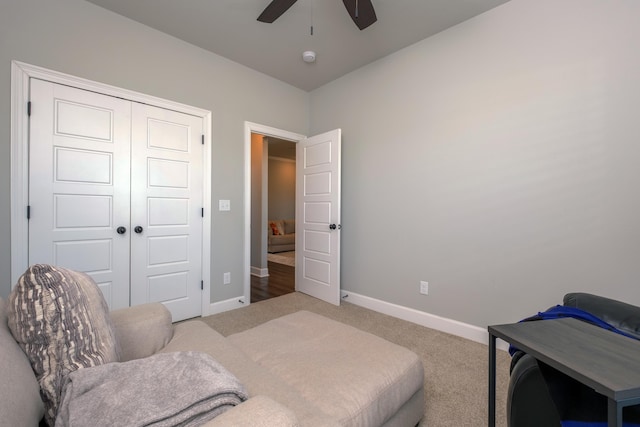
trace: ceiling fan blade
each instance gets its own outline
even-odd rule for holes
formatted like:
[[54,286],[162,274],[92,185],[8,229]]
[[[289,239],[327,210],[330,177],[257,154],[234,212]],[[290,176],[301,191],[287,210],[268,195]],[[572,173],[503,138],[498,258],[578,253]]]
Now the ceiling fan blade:
[[366,28],[378,20],[374,9],[371,0],[342,0],[350,16],[359,29],[362,30]]
[[272,23],[291,7],[297,0],[273,0],[264,10],[257,19],[258,21],[268,23]]

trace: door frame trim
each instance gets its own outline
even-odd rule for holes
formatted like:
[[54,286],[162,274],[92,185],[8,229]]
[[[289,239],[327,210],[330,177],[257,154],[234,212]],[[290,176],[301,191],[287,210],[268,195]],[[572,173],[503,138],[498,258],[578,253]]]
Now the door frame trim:
[[205,141],[203,165],[203,202],[204,208],[202,254],[202,279],[204,283],[201,305],[201,315],[209,315],[211,288],[210,278],[211,264],[211,154],[212,146],[211,135],[212,115],[211,111],[94,81],[14,60],[11,64],[11,280],[14,285],[20,276],[28,268],[28,220],[26,216],[26,208],[28,204],[29,118],[27,112],[27,105],[29,98],[29,82],[32,77],[56,83],[150,105],[199,117],[204,120],[204,135]]
[[245,174],[245,183],[244,196],[245,216],[244,223],[245,227],[244,240],[244,260],[243,265],[244,287],[244,305],[250,305],[251,285],[251,281],[250,274],[251,268],[250,264],[251,260],[251,134],[255,133],[263,135],[291,141],[296,143],[308,137],[305,135],[247,121],[245,121],[245,141],[244,146]]

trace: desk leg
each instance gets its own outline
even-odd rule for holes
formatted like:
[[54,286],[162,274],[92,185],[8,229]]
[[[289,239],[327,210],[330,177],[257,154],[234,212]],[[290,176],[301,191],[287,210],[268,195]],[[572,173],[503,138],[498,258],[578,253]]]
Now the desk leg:
[[618,404],[614,399],[608,398],[608,427],[622,427],[623,423],[622,422],[622,405]]
[[488,370],[489,374],[488,383],[488,427],[495,427],[495,423],[496,389],[496,338],[493,334],[489,333],[489,365]]

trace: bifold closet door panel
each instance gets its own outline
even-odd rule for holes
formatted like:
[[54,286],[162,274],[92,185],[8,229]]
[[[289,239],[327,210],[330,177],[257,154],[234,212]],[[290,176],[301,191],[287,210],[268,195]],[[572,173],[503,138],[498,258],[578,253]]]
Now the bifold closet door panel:
[[130,193],[131,105],[129,101],[36,79],[31,79],[31,102],[29,160],[29,264],[47,263],[86,272],[98,283],[111,309],[115,309],[129,306],[129,277]]

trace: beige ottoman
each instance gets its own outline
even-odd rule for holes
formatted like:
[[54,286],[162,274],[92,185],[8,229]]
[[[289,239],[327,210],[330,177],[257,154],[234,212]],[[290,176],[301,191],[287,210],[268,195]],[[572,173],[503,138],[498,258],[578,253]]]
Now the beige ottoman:
[[421,419],[424,411],[423,366],[417,355],[407,349],[355,328],[307,311],[301,311],[271,321],[246,331],[229,336],[229,340],[258,364],[275,374],[321,411],[335,419],[345,426],[415,426]]

